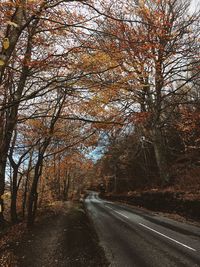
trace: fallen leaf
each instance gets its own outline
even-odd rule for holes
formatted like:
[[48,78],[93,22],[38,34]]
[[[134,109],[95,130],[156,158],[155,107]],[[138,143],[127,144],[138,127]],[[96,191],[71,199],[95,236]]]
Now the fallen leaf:
[[0,61],[0,66],[3,66],[5,63],[1,58]]
[[4,49],[8,49],[10,45],[9,39],[8,38],[4,38],[3,43],[3,45]]

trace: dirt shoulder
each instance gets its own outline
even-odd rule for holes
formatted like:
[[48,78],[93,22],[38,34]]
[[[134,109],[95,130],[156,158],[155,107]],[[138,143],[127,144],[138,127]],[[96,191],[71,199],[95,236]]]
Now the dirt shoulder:
[[83,205],[76,203],[69,207],[69,205],[65,203],[59,211],[51,212],[41,220],[30,230],[24,232],[21,237],[17,238],[14,242],[11,242],[3,254],[10,253],[12,259],[7,266],[22,267],[45,267],[49,266],[60,267],[68,266],[77,267],[109,266],[104,254],[103,250],[98,243],[98,238],[94,229],[90,222],[88,217],[84,210]]

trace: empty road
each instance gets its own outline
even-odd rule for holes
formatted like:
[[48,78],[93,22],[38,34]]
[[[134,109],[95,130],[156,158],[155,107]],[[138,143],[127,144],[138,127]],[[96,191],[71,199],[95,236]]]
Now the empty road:
[[190,225],[178,222],[167,218],[152,214],[151,212],[142,211],[136,208],[108,201],[101,200],[96,192],[91,192],[85,201],[85,205],[92,220],[96,228],[101,244],[104,248],[108,259],[113,267],[132,267],[136,266],[143,267],[171,267],[175,266],[186,267],[200,267],[200,228]]

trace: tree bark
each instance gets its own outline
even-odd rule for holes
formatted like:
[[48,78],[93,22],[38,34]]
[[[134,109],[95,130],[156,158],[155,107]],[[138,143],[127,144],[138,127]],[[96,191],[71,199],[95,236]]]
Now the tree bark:
[[35,216],[37,208],[38,194],[37,190],[38,184],[39,179],[42,173],[43,164],[44,156],[45,153],[47,148],[51,141],[51,137],[53,133],[54,129],[56,123],[59,118],[59,116],[66,98],[66,95],[62,96],[60,96],[57,100],[57,102],[54,109],[54,113],[52,117],[51,123],[49,131],[49,135],[45,138],[39,149],[38,154],[37,162],[36,162],[33,180],[30,193],[29,196],[28,211],[27,226],[29,227],[33,225],[35,220]]
[[28,178],[26,178],[24,186],[24,190],[22,202],[22,217],[24,218],[25,217],[26,205],[27,199],[28,187],[29,173],[27,177]]
[[156,161],[158,168],[162,184],[163,185],[167,185],[169,182],[170,177],[169,172],[169,170],[167,162],[165,145],[163,137],[160,129],[156,129],[154,133],[153,140],[153,144],[155,153]]
[[5,176],[6,160],[6,156],[1,150],[0,153],[0,227],[4,225],[5,222],[3,214],[4,209],[4,205],[3,196],[5,189]]
[[66,175],[66,176],[64,180],[63,196],[63,201],[66,201],[68,199],[68,195],[70,183],[70,176],[67,170]]
[[[3,216],[3,202],[2,195],[4,194],[5,186],[5,173],[7,158],[8,153],[13,131],[17,122],[18,110],[20,101],[25,85],[29,72],[29,68],[26,63],[31,57],[32,42],[32,38],[35,32],[33,31],[32,35],[28,36],[26,51],[24,57],[24,63],[19,80],[16,91],[13,93],[8,102],[6,98],[2,100],[2,110],[0,110],[0,197],[1,201],[0,208],[0,223],[4,221]],[[0,84],[2,83],[9,60],[13,54],[14,50],[19,38],[25,27],[29,25],[31,21],[35,19],[33,15],[26,23],[24,20],[24,8],[26,4],[26,0],[20,0],[19,4],[10,19],[15,22],[19,27],[13,27],[8,24],[5,37],[9,39],[10,44],[8,49],[2,48],[1,52],[5,57],[5,64],[2,66],[0,66]],[[9,80],[6,82],[9,84]],[[36,19],[37,24],[38,19]],[[8,90],[8,88],[5,89]]]
[[18,221],[17,210],[16,201],[17,203],[17,193],[18,191],[17,182],[18,168],[14,168],[13,171],[12,190],[11,188],[11,209],[10,207],[11,219],[12,223],[16,223]]
[[28,207],[27,226],[29,227],[33,225],[35,220],[35,216],[37,208],[38,194],[37,190],[38,184],[39,179],[42,172],[43,157],[44,153],[45,149],[43,152],[43,153],[39,152],[38,159],[35,167],[35,171],[32,184],[31,189],[29,196]]

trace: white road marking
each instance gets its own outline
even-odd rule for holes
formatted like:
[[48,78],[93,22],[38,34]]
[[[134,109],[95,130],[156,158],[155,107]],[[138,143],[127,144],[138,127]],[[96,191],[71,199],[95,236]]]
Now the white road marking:
[[106,205],[104,206],[110,209],[113,210],[112,208]]
[[[184,244],[185,243],[182,243],[164,234],[162,234],[162,233],[155,230],[141,223],[138,224],[140,225],[151,231],[152,231],[170,240],[180,245],[189,249],[193,251],[195,251],[197,250],[193,248]],[[110,207],[106,205],[104,206],[110,209],[116,213],[121,215],[122,216],[128,219],[129,219],[129,217],[120,212],[117,211]]]
[[128,219],[129,219],[129,217],[119,212],[114,210],[115,212]]
[[149,230],[150,230],[168,239],[175,242],[176,243],[185,247],[191,250],[195,251],[197,250],[184,244],[176,240],[161,233],[145,225],[141,223],[138,224],[148,229]]
[[126,218],[130,218],[129,217],[125,215],[120,212],[117,211],[110,207],[106,205],[104,206],[112,210],[116,213],[117,213]]

